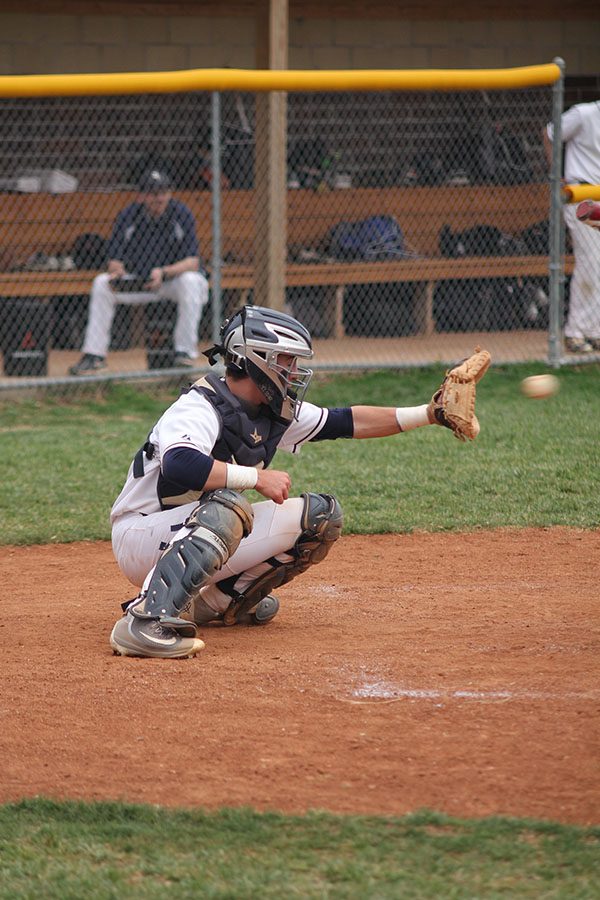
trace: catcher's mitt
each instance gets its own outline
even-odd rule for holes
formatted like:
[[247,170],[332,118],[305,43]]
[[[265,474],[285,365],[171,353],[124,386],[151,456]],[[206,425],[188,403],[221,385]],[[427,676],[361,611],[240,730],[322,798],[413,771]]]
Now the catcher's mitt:
[[476,348],[474,354],[446,373],[446,377],[428,405],[428,413],[430,421],[450,428],[457,439],[463,441],[476,439],[480,428],[475,412],[476,384],[483,376],[490,365],[491,357],[488,351]]

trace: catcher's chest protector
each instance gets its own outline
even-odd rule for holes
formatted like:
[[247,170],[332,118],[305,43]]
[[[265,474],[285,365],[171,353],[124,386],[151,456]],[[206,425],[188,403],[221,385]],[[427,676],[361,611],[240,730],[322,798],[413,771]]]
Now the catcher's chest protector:
[[265,413],[262,406],[257,416],[251,416],[237,397],[230,391],[225,382],[214,375],[210,374],[189,389],[200,392],[215,409],[221,421],[221,432],[211,455],[219,461],[228,462],[234,461],[239,465],[255,467],[262,464],[265,469],[273,458],[282,436],[288,426],[273,420],[270,415]]

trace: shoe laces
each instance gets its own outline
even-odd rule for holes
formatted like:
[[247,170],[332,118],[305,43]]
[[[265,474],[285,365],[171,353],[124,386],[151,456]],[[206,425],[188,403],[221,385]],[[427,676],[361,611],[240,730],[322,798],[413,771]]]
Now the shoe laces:
[[162,625],[158,620],[150,620],[145,626],[144,630],[149,634],[158,637],[172,637],[174,633],[172,629]]

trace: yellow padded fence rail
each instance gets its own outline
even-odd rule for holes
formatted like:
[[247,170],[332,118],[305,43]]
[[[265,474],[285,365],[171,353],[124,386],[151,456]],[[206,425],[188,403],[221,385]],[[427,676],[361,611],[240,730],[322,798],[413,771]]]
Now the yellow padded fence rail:
[[559,80],[562,71],[556,63],[503,69],[459,70],[341,70],[337,71],[206,69],[157,72],[92,74],[0,76],[0,97],[37,97],[91,95],[117,95],[147,93],[173,93],[191,91],[252,91],[256,92],[279,91],[378,91],[393,90],[416,91],[443,91],[498,90],[549,85]]
[[565,185],[563,189],[563,196],[568,203],[578,203],[587,199],[600,200],[600,185],[587,185],[574,184],[570,185]]

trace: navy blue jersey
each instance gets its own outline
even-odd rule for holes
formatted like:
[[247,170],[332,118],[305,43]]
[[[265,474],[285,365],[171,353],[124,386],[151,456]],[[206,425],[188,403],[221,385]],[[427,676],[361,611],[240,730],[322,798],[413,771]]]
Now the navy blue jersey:
[[171,199],[164,213],[157,219],[150,216],[143,203],[136,202],[129,205],[117,216],[109,244],[108,259],[120,260],[127,271],[147,278],[153,268],[167,266],[188,257],[200,256],[194,217],[188,207],[179,201]]

